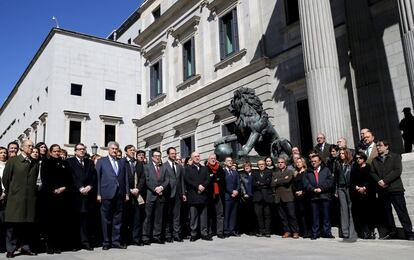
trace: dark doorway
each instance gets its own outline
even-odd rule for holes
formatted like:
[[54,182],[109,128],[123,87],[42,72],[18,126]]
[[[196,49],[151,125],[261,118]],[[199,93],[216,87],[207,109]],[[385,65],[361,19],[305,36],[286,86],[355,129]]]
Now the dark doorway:
[[312,149],[313,145],[312,138],[311,125],[309,112],[308,99],[303,99],[305,100],[301,100],[297,101],[297,108],[298,114],[300,141],[300,148],[302,152],[302,155],[305,155],[308,151]]

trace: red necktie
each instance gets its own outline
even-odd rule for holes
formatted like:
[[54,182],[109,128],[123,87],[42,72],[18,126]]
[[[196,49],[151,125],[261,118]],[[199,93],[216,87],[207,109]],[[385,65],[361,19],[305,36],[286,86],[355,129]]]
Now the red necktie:
[[156,173],[157,177],[156,175],[157,179],[160,179],[160,170],[159,166],[156,166]]
[[318,169],[315,169],[314,172],[315,177],[316,181],[317,186],[318,184],[318,177],[319,179],[318,173]]

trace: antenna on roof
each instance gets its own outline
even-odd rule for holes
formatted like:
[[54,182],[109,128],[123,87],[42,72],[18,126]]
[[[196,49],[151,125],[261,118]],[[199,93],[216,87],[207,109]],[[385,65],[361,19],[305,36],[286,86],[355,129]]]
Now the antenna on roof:
[[59,25],[57,17],[53,16],[52,19],[53,20],[54,20],[56,24],[56,28],[60,29],[58,28],[60,28]]

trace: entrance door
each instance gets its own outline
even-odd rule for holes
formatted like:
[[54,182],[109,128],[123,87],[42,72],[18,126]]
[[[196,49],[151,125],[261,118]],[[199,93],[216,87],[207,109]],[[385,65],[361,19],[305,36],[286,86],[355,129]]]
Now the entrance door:
[[313,148],[313,144],[311,128],[310,117],[309,112],[308,99],[298,100],[297,103],[298,118],[299,124],[300,144],[300,148],[301,150],[303,155],[304,155],[310,150]]

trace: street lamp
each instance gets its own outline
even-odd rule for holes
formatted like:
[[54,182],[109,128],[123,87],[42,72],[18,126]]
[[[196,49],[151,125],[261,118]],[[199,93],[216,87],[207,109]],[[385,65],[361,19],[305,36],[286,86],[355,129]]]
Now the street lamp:
[[98,147],[96,143],[94,142],[92,146],[91,145],[92,155],[97,154]]

